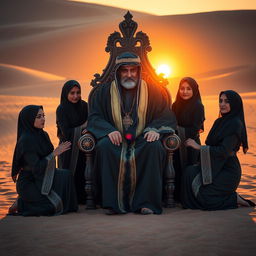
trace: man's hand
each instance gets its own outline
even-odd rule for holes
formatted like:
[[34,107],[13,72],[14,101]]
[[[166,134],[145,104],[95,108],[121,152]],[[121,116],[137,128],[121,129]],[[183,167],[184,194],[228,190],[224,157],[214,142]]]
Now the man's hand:
[[119,131],[115,131],[110,133],[109,132],[108,136],[113,144],[119,146],[120,146],[120,145],[122,142],[122,137],[120,132]]
[[147,132],[144,136],[144,137],[147,141],[148,142],[152,142],[158,140],[159,140],[160,136],[160,134],[154,131],[151,131]]

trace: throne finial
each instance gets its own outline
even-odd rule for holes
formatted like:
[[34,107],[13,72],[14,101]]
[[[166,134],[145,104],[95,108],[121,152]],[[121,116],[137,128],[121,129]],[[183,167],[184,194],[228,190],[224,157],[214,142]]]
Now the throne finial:
[[119,24],[120,31],[121,31],[124,38],[132,38],[134,35],[136,31],[138,26],[136,22],[132,20],[133,17],[131,13],[128,11],[124,16],[125,19]]

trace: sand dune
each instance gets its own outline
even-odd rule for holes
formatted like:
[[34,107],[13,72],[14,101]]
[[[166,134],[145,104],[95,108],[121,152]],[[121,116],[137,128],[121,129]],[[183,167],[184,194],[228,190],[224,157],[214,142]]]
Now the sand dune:
[[[47,0],[37,1],[27,0],[22,5],[16,0],[17,7],[14,11],[9,1],[4,1],[1,7],[1,23],[0,30],[2,39],[0,45],[0,62],[34,69],[66,77],[71,77],[87,82],[87,86],[95,73],[101,73],[109,58],[109,54],[104,51],[108,35],[118,29],[118,25],[126,11],[121,9],[85,3],[69,2],[58,0]],[[256,42],[255,28],[256,18],[256,11],[226,11],[185,15],[157,16],[133,12],[134,18],[139,24],[138,30],[142,30],[149,35],[153,51],[148,54],[152,64],[169,59],[172,63],[175,72],[174,76],[194,76],[198,74],[231,67],[255,65],[256,53],[254,49]],[[248,72],[248,76],[254,75]],[[252,91],[249,87],[247,91]]]
[[123,10],[119,8],[111,7],[104,6],[95,4],[72,2],[65,0],[23,0],[22,2],[18,0],[1,0],[0,21],[1,24],[13,24],[27,22],[54,20],[62,19],[85,18],[90,18],[95,16],[102,17],[110,15],[118,15],[122,14]]
[[[60,97],[62,87],[65,81],[75,78],[67,78],[44,72],[28,68],[6,64],[0,64],[1,79],[2,83],[0,87],[0,95],[8,95],[24,96],[28,96],[51,97]],[[83,98],[87,98],[88,95],[91,88],[85,85],[89,83],[85,81],[80,81],[82,88],[82,94]]]

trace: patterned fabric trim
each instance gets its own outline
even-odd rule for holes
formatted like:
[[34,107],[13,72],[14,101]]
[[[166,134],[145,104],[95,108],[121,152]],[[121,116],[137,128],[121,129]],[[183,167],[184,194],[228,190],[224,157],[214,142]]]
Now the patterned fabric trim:
[[185,134],[185,128],[180,126],[177,126],[178,134],[181,140],[181,144],[179,148],[179,152],[181,168],[184,169],[186,167],[187,161],[187,149],[184,143],[185,143],[186,139]]
[[46,168],[42,186],[41,190],[41,194],[44,195],[48,196],[47,197],[53,205],[55,209],[55,214],[57,215],[62,213],[63,211],[63,205],[62,200],[57,193],[52,190],[52,186],[55,172],[56,164],[55,158],[54,157],[52,152],[51,154],[46,157],[46,159],[48,162],[48,164]]
[[79,152],[78,141],[81,136],[82,128],[84,127],[84,123],[83,125],[79,126],[74,129],[74,135],[72,143],[72,149],[70,161],[69,169],[72,173],[74,177],[74,175],[76,171],[77,162],[79,154]]
[[51,191],[47,196],[47,197],[52,204],[54,205],[55,209],[55,215],[59,215],[62,214],[63,210],[63,205],[62,200],[57,193],[53,190],[51,190]]
[[135,144],[134,142],[131,146],[131,153],[129,161],[131,173],[131,183],[130,200],[130,207],[132,207],[132,204],[136,188],[136,175],[137,177],[136,167],[135,150]]
[[51,189],[54,177],[54,175],[56,164],[55,158],[53,157],[53,153],[52,153],[46,157],[46,159],[48,162],[45,172],[44,178],[43,181],[41,190],[41,194],[46,195],[48,195]]
[[162,126],[158,129],[152,127],[148,127],[143,130],[143,133],[151,131],[154,131],[158,133],[174,133],[174,132],[173,128],[166,126]]
[[116,59],[115,64],[126,63],[127,63],[128,66],[129,64],[130,63],[138,63],[138,65],[141,61],[140,62],[140,58],[139,56],[136,58],[126,58]]
[[192,183],[192,190],[194,194],[195,197],[197,197],[199,190],[202,185],[202,176],[200,172],[199,174],[197,174]]
[[210,147],[208,146],[201,146],[200,152],[201,164],[202,177],[203,185],[211,184],[212,182],[212,175],[211,162],[210,151]]
[[148,105],[148,87],[147,83],[143,80],[141,80],[140,94],[138,110],[138,118],[139,120],[138,125],[136,131],[136,137],[138,137],[143,131],[145,127],[146,121],[146,117]]
[[110,92],[111,98],[111,107],[113,119],[116,127],[121,134],[123,133],[123,129],[121,113],[121,109],[119,93],[117,87],[116,83],[114,80],[111,84]]
[[127,160],[126,158],[127,148],[127,143],[123,141],[122,144],[122,148],[120,160],[119,170],[118,187],[118,203],[120,211],[124,213],[126,212],[124,208],[124,196],[123,191],[124,187],[125,171],[126,171],[125,164]]

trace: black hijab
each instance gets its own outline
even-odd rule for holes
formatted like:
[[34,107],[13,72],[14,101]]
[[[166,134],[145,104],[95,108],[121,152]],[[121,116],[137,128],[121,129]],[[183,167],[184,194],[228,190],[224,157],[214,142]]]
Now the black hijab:
[[231,109],[229,113],[223,114],[214,122],[213,126],[210,131],[206,140],[206,145],[216,145],[227,136],[235,134],[237,135],[241,142],[236,149],[237,152],[242,144],[245,153],[248,148],[248,144],[246,126],[244,116],[243,103],[241,98],[239,94],[232,90],[228,90],[220,92],[219,97],[220,98],[222,94],[225,94],[230,104]]
[[[60,110],[58,114],[62,114],[67,116],[68,118],[68,124],[66,124],[68,127],[73,128],[82,125],[87,120],[88,112],[87,107],[87,103],[84,101],[80,99],[77,103],[73,103],[68,100],[68,95],[71,90],[75,87],[78,87],[81,91],[81,87],[80,85],[77,81],[73,80],[68,80],[64,85],[62,89],[60,105],[58,107]],[[57,123],[58,121],[58,115],[57,117]]]
[[17,140],[14,153],[12,167],[12,177],[18,174],[23,166],[23,157],[24,153],[29,152],[33,152],[37,153],[41,157],[46,156],[52,152],[54,148],[47,133],[42,130],[44,129],[39,129],[34,127],[34,122],[39,110],[44,108],[42,106],[32,105],[28,105],[21,110],[19,114],[18,120],[17,135]]
[[[172,106],[172,110],[173,110],[175,114],[177,119],[178,125],[183,126],[193,126],[194,118],[193,118],[196,114],[203,115],[199,118],[195,118],[197,119],[202,119],[202,124],[205,119],[204,113],[203,109],[204,109],[201,99],[200,93],[199,91],[199,87],[197,83],[193,78],[189,77],[184,77],[180,82],[178,91],[176,97],[176,99]],[[184,82],[188,83],[192,89],[193,93],[193,95],[190,99],[186,100],[185,100],[181,98],[179,90],[181,86]],[[203,123],[201,129],[202,130],[204,130]],[[202,111],[197,111],[200,110]]]

